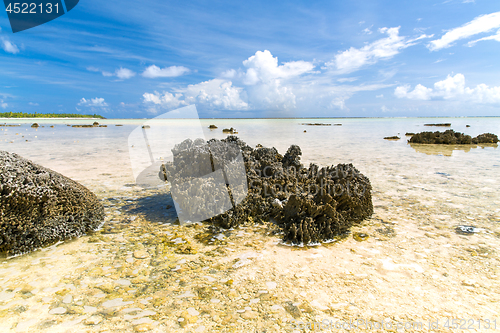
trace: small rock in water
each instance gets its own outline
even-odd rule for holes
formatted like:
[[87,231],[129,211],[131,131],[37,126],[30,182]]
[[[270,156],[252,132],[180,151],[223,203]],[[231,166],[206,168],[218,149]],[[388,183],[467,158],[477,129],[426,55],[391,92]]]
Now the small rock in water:
[[95,315],[86,319],[84,322],[85,325],[98,325],[102,320],[103,319],[99,316]]
[[145,259],[149,257],[149,253],[147,251],[143,250],[138,250],[134,252],[133,256],[137,259]]
[[369,237],[370,236],[364,233],[353,233],[353,237],[357,242],[361,242],[367,240]]
[[285,303],[284,307],[287,312],[295,318],[299,318],[301,315],[301,310],[290,301],[289,301]]
[[55,308],[49,311],[49,314],[63,314],[67,312],[66,308],[62,307],[57,307],[59,308]]

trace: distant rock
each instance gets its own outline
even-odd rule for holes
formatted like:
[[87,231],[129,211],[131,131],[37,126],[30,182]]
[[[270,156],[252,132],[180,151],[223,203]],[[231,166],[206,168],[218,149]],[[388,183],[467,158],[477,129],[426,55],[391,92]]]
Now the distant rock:
[[78,128],[92,128],[96,126],[91,125],[71,125],[71,127]]
[[104,210],[102,205],[94,194],[82,185],[56,172],[33,163],[16,154],[0,151],[0,255],[15,255],[25,253],[58,241],[80,236],[97,228],[104,221]]
[[384,137],[384,139],[389,140],[398,140],[401,138],[397,136],[391,136],[389,137]]
[[212,124],[213,125],[209,125],[209,129],[217,129],[218,127],[217,126]]
[[497,143],[498,139],[497,135],[489,133],[485,133],[473,138],[469,135],[464,134],[453,130],[447,130],[444,132],[423,132],[416,134],[410,138],[409,143],[434,144],[460,144],[464,145],[470,144]]
[[467,128],[472,127],[470,125],[466,125]]
[[[302,125],[313,126],[332,126],[332,124],[326,123],[302,123]],[[334,124],[337,126],[340,124]]]
[[33,128],[38,128],[39,126],[39,124],[38,123],[34,123],[30,126]]
[[99,126],[99,123],[98,122],[94,122],[93,125],[95,127]]
[[142,128],[145,129],[149,129],[150,127],[150,125],[143,125]]
[[450,127],[451,125],[451,123],[438,123],[434,124],[424,124],[424,126],[430,126],[445,127]]
[[232,127],[229,129],[223,129],[223,131],[222,129],[223,133],[233,134],[237,134],[238,132]]
[[406,135],[404,136],[411,136],[415,135],[415,133],[409,132],[408,132],[404,134]]

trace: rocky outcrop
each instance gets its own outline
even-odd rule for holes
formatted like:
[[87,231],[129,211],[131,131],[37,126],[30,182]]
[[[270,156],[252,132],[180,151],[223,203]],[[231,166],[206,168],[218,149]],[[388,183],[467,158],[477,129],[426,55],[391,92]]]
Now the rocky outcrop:
[[215,129],[219,128],[215,125],[211,124],[210,126],[209,124],[209,129]]
[[458,132],[451,130],[447,130],[444,132],[423,132],[413,135],[410,140],[407,141],[410,143],[433,144],[470,144],[493,143],[498,143],[498,137],[494,134],[489,133],[485,133],[473,138],[469,135]]
[[97,228],[104,221],[104,211],[103,207],[94,194],[78,183],[60,174],[36,164],[13,153],[0,151],[0,255],[15,255],[31,251],[58,241],[80,236]]
[[389,137],[384,137],[385,140],[398,140],[401,138],[397,136],[391,136]]
[[451,123],[438,123],[434,124],[424,124],[424,126],[428,126],[443,127],[450,127],[451,125]]
[[238,133],[235,128],[232,127],[228,129],[227,128],[222,130],[223,133],[232,134],[236,134]]
[[[213,139],[206,143],[199,139],[194,141],[186,140],[174,149],[174,163],[161,167],[169,175],[174,175],[173,186],[185,184],[193,179],[190,175],[205,175],[218,168],[226,170],[224,174],[233,207],[226,211],[207,220],[223,228],[230,228],[250,222],[275,220],[283,232],[283,241],[293,244],[308,244],[328,241],[348,231],[352,225],[370,216],[373,212],[370,181],[351,164],[339,164],[335,166],[321,168],[314,164],[306,167],[300,163],[301,148],[293,144],[283,156],[274,148],[252,148],[235,136],[230,136],[221,141]],[[181,199],[200,204],[203,187],[215,191],[216,187],[206,178],[190,192],[186,189]],[[243,159],[246,176],[246,189],[232,185],[231,181],[237,177],[238,170],[234,165],[240,151]],[[216,204],[224,205],[223,193],[213,192],[212,200],[196,208],[202,211]],[[203,164],[207,170],[198,170]],[[240,196],[243,191],[246,195]]]

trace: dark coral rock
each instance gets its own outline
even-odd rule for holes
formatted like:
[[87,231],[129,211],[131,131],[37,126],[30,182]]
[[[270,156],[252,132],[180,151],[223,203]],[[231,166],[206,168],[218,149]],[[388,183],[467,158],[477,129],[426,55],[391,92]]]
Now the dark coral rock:
[[485,134],[481,134],[476,137],[472,139],[472,142],[475,144],[490,143],[496,143],[499,141],[497,135],[490,133],[483,133]]
[[[212,168],[217,169],[217,163],[226,163],[225,170],[241,149],[245,169],[248,194],[240,198],[236,198],[235,193],[242,193],[241,189],[231,187],[230,175],[225,177],[230,190],[234,207],[209,219],[214,224],[224,228],[232,228],[253,221],[257,222],[274,220],[284,233],[283,240],[293,244],[308,244],[328,241],[347,232],[352,225],[370,216],[373,212],[370,181],[350,164],[340,164],[336,166],[320,168],[313,163],[307,168],[300,164],[301,148],[293,144],[282,157],[275,148],[252,148],[235,136],[230,136],[220,141],[213,139],[208,142],[208,146],[196,146],[188,139],[176,147],[173,164],[163,166],[181,176],[179,183],[183,183],[193,171],[206,174],[212,170],[192,170],[194,161],[209,159],[210,151],[212,155]],[[175,161],[182,153],[187,162]],[[223,156],[223,162],[217,162],[218,155]],[[200,164],[207,165],[206,161]]]
[[209,129],[215,129],[219,128],[215,125],[211,124],[210,126],[209,124]]
[[38,128],[39,126],[39,124],[38,123],[34,123],[30,126],[33,128]]
[[223,133],[236,134],[238,133],[235,128],[232,127],[228,129],[227,128],[222,130]]
[[471,136],[458,132],[451,130],[447,130],[444,132],[422,132],[414,135],[407,141],[411,143],[434,144],[468,144],[491,143],[498,143],[498,137],[494,134],[489,133],[485,133],[473,138]]
[[451,123],[438,123],[434,124],[424,124],[424,126],[428,126],[443,127],[450,127],[451,125]]
[[411,136],[415,135],[415,133],[409,132],[408,132],[404,134],[406,135],[404,136]]
[[104,221],[104,208],[93,193],[78,183],[51,170],[47,169],[17,155],[12,153],[0,151],[0,255],[14,255],[24,253],[53,243],[60,240],[64,240],[82,235],[97,228]]
[[385,140],[398,140],[401,138],[397,136],[391,136],[389,137],[384,137]]

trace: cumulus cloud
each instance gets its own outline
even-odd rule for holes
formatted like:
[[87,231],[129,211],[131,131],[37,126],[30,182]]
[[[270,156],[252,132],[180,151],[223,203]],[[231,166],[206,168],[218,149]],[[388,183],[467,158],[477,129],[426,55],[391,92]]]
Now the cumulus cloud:
[[399,27],[395,27],[391,28],[382,28],[378,31],[389,36],[378,40],[374,42],[366,45],[360,49],[353,47],[336,55],[332,61],[326,63],[326,68],[337,70],[340,73],[349,73],[357,70],[366,65],[374,64],[380,60],[384,60],[389,59],[398,54],[401,50],[413,45],[419,40],[432,37],[425,34],[413,39],[408,38],[403,36],[399,36]]
[[341,84],[345,82],[353,82],[358,78],[343,78],[338,81],[329,74],[322,71],[315,70],[315,65],[311,62],[301,60],[299,61],[281,62],[267,50],[257,52],[242,62],[243,67],[236,69],[229,69],[222,72],[217,78],[199,83],[160,92],[147,92],[143,94],[143,101],[150,112],[156,113],[162,108],[174,108],[195,103],[203,108],[215,110],[248,110],[269,111],[274,114],[287,115],[296,110],[303,110],[307,109],[324,110],[332,109],[349,110],[345,102],[359,91],[372,91],[391,86],[386,84]]
[[161,94],[157,92],[143,94],[143,102],[150,105],[154,105],[169,108],[173,108],[184,105],[197,104],[203,105],[211,109],[234,110],[247,110],[248,104],[241,99],[240,93],[243,88],[234,87],[230,81],[219,79],[208,80],[197,84],[189,85],[185,88],[180,90],[174,94],[169,92],[165,92]]
[[147,67],[145,71],[142,74],[143,77],[151,78],[166,77],[175,77],[183,75],[191,71],[187,68],[183,66],[172,66],[164,68],[163,69],[155,65],[150,65],[152,66]]
[[93,107],[106,107],[109,105],[105,102],[104,98],[96,98],[98,97],[89,99],[82,98],[78,104],[78,105],[82,106]]
[[8,53],[15,54],[19,53],[19,48],[13,43],[8,39],[5,37],[1,37],[0,39],[1,43],[0,43],[3,50]]
[[[459,41],[457,40],[468,38],[477,34],[489,32],[500,27],[500,12],[496,12],[489,14],[479,16],[458,28],[455,28],[449,31],[439,39],[431,41],[427,46],[432,52],[438,50],[452,46],[454,42]],[[486,39],[480,39],[476,41],[492,39],[499,40],[495,36],[486,37]]]
[[435,99],[454,100],[482,104],[500,104],[500,86],[490,87],[485,84],[480,84],[473,88],[467,87],[465,85],[465,76],[459,73],[454,76],[449,75],[445,80],[439,81],[434,84],[434,88],[428,88],[420,84],[418,84],[412,91],[410,86],[406,85],[397,87],[394,93],[397,98],[406,98],[414,100],[431,100]]

